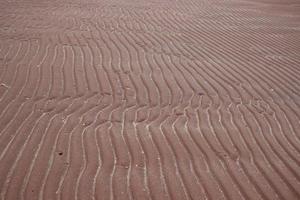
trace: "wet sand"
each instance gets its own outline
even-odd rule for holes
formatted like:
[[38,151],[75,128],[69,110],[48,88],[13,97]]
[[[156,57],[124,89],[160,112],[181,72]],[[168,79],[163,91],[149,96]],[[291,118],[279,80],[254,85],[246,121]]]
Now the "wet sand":
[[183,200],[187,199],[202,200],[295,200],[300,199],[300,3],[295,0],[166,0],[58,1],[2,1],[0,8],[0,200],[7,200],[128,200]]

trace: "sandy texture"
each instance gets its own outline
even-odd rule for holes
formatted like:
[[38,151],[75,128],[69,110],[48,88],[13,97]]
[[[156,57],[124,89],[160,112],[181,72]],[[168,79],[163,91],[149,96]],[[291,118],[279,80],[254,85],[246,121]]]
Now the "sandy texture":
[[107,0],[15,1],[1,0],[0,7],[0,200],[7,200],[142,200],[146,199],[159,200],[226,200],[300,200],[300,2],[295,0],[151,0]]

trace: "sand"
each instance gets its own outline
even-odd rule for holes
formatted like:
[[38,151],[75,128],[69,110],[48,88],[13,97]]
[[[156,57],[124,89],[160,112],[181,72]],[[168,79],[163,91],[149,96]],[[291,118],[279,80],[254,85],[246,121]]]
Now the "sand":
[[0,200],[133,200],[183,200],[187,199],[200,200],[295,200],[300,199],[300,3],[295,0],[126,0],[93,0],[29,1],[2,0],[0,6]]

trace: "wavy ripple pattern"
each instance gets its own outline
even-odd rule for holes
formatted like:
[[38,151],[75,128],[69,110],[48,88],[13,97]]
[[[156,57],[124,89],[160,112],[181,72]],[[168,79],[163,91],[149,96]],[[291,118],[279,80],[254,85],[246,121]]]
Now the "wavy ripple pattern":
[[104,0],[6,1],[2,0],[0,9],[0,200],[33,200],[37,199],[78,200],[218,200],[296,200],[300,198],[300,1],[256,0],[170,0],[138,1],[134,0],[108,1]]

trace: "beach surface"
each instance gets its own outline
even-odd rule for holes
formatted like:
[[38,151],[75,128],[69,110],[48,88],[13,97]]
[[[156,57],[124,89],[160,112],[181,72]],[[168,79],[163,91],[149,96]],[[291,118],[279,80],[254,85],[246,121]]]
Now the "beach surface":
[[0,0],[0,200],[249,200],[300,200],[300,1],[294,0],[77,0],[27,0],[23,1],[9,0]]

